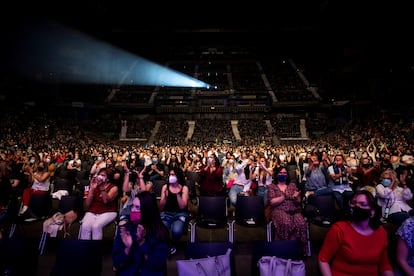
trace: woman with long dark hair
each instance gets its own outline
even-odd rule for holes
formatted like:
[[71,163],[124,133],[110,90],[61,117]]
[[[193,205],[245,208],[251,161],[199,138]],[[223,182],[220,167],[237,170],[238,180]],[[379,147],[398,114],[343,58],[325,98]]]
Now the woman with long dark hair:
[[164,184],[162,188],[160,202],[161,218],[165,226],[171,231],[172,241],[172,246],[170,250],[170,254],[175,254],[177,245],[179,240],[187,229],[187,223],[189,216],[188,206],[189,194],[189,190],[187,185],[185,185],[185,179],[181,169],[173,169],[169,171],[168,183]]
[[113,263],[118,275],[166,275],[167,261],[169,254],[169,248],[170,238],[168,230],[162,223],[155,196],[150,191],[144,191],[137,194],[132,203],[128,221],[124,220],[119,222],[119,230],[117,233],[112,252]]

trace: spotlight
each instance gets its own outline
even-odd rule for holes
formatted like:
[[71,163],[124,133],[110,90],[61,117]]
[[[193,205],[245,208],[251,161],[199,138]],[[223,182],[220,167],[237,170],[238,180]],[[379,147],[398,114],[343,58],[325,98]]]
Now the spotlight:
[[180,72],[161,65],[133,54],[104,42],[97,40],[75,30],[64,27],[58,24],[50,24],[50,22],[45,22],[40,25],[34,24],[22,27],[22,32],[29,32],[30,36],[18,41],[17,52],[16,56],[11,57],[11,64],[16,65],[16,69],[30,78],[39,73],[48,74],[53,71],[63,83],[84,83],[116,85],[137,85],[183,87],[210,87],[207,83]]

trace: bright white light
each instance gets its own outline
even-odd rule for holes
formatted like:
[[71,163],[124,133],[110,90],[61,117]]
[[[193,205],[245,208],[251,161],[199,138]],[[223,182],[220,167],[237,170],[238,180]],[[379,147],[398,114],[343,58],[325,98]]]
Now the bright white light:
[[160,86],[189,87],[210,87],[207,83],[182,73],[163,66],[108,44],[89,37],[79,32],[54,24],[37,25],[35,29],[27,32],[28,36],[18,42],[18,51],[12,62],[20,72],[28,76],[40,75],[47,76],[42,81],[58,81],[78,83],[89,83],[115,85],[137,85]]

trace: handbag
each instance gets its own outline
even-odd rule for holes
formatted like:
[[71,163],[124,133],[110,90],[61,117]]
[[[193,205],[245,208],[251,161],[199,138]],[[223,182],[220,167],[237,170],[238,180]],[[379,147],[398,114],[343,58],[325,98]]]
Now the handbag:
[[49,218],[43,221],[43,233],[49,233],[51,237],[55,237],[57,236],[57,232],[63,228],[64,222],[64,214],[60,213],[61,212],[56,212],[54,215]]
[[63,225],[64,234],[64,238],[69,237],[71,236],[70,229],[73,223],[77,220],[78,216],[77,212],[73,211],[75,210],[70,210],[64,214],[64,221],[65,223]]
[[69,225],[73,223],[78,217],[78,213],[73,210],[71,210],[67,212],[64,215],[64,220],[65,224],[69,224]]
[[262,256],[259,260],[257,264],[259,268],[260,276],[306,276],[306,270],[305,265],[303,260],[299,260],[285,259],[274,256]]
[[231,272],[230,259],[231,248],[228,248],[227,252],[223,255],[213,256],[209,256],[205,258],[194,259],[184,260],[176,260],[178,276],[199,275],[206,276],[231,276]]

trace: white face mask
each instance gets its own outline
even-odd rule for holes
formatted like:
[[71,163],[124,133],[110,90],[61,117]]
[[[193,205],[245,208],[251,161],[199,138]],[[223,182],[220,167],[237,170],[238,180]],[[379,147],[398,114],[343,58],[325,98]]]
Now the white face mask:
[[177,183],[177,177],[174,175],[170,175],[169,178],[169,183]]

